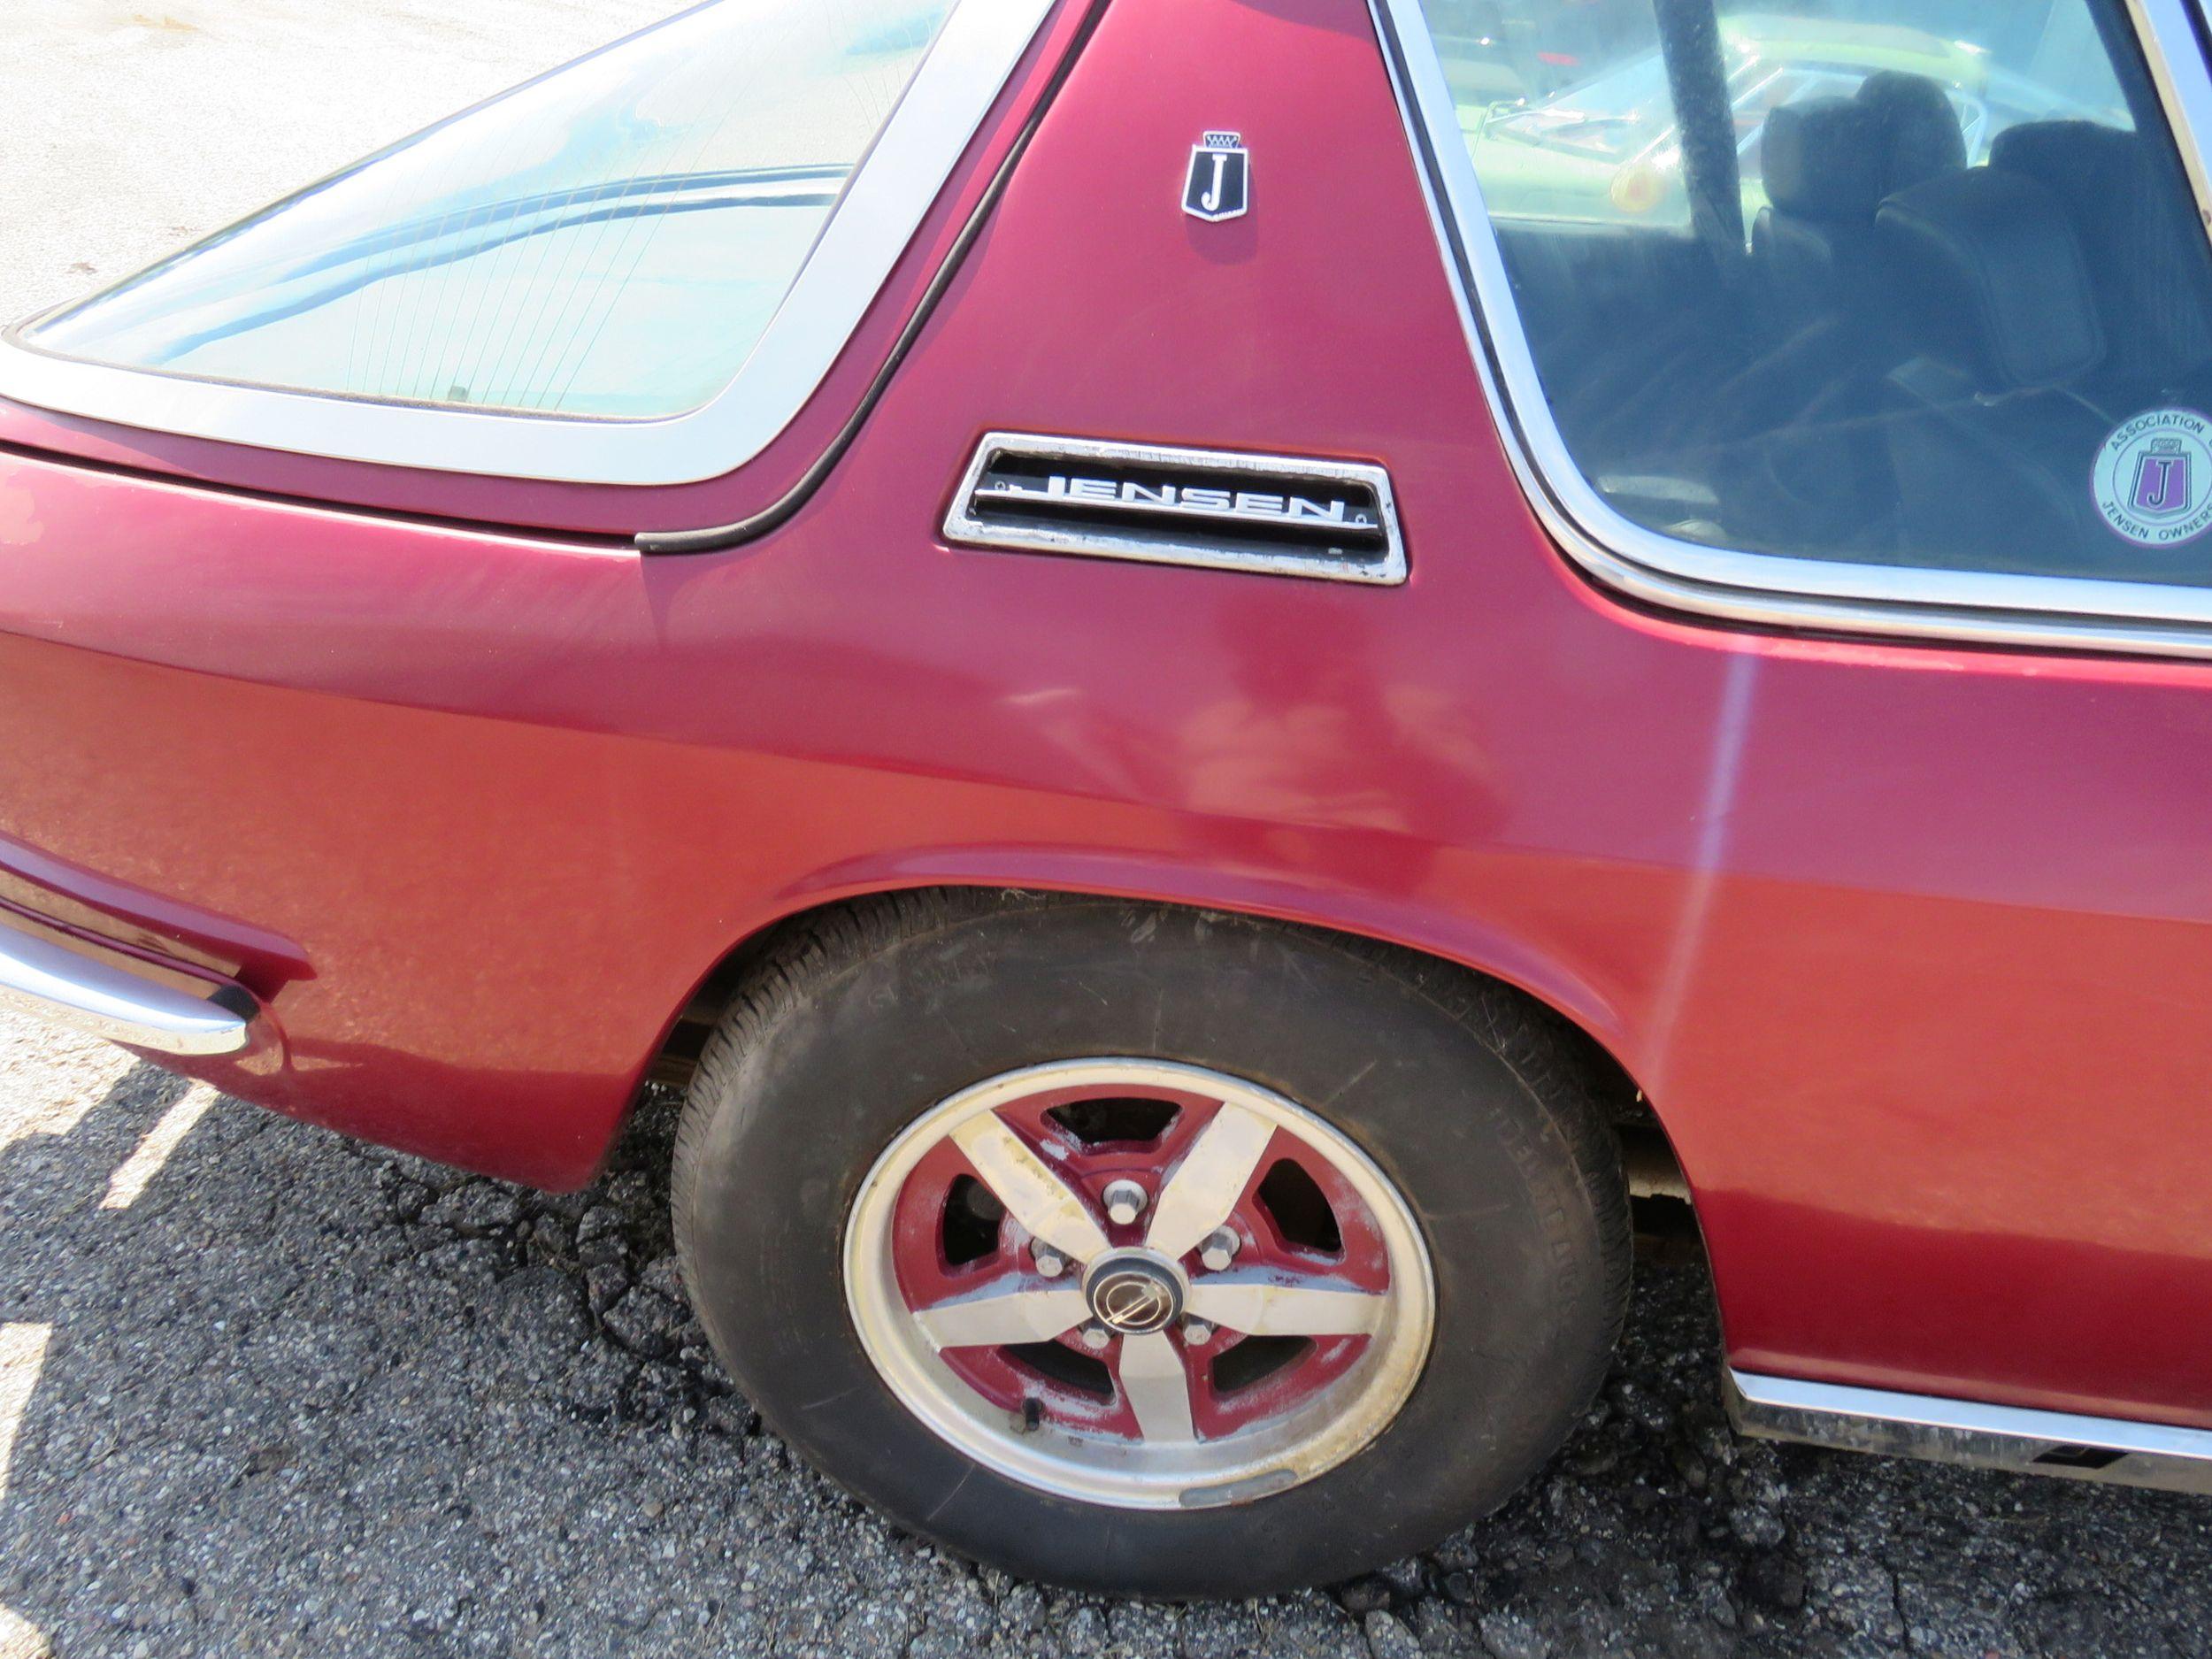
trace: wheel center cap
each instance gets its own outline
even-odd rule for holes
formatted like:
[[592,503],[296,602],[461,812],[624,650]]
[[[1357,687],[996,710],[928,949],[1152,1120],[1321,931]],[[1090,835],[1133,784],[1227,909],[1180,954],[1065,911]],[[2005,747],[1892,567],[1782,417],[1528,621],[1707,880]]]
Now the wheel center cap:
[[1086,1277],[1084,1290],[1093,1317],[1108,1329],[1123,1335],[1145,1335],[1162,1330],[1180,1316],[1183,1304],[1183,1287],[1179,1275],[1162,1259],[1146,1251],[1126,1250],[1101,1256]]

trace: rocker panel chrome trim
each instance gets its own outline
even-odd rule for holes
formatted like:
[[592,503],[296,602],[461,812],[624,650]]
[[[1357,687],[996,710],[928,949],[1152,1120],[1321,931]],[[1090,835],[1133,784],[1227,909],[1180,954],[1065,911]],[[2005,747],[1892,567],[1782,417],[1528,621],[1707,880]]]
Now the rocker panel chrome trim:
[[1839,1448],[2099,1482],[2212,1494],[2212,1432],[2181,1427],[1790,1379],[1729,1370],[1725,1374],[1728,1409],[1739,1429],[1747,1434]]
[[[1540,521],[1571,557],[1601,585],[1655,606],[1744,624],[1992,645],[2212,658],[2212,588],[2105,580],[1940,571],[1801,559],[1701,547],[1663,535],[1627,520],[1601,497],[1574,463],[1550,413],[1441,65],[1417,0],[1368,0],[1463,326],[1502,444]],[[2212,141],[2212,81],[2185,6],[2203,0],[2126,0],[2208,227],[2212,227],[2212,191],[2201,146]]]
[[[960,482],[942,528],[947,541],[962,545],[1072,555],[1382,586],[1402,585],[1408,575],[1408,560],[1389,475],[1384,467],[1363,463],[1130,443],[1041,434],[994,432],[985,435]],[[1115,466],[1239,475],[1279,488],[1301,481],[1347,483],[1373,493],[1385,546],[1380,558],[1342,557],[1323,549],[1286,554],[1179,541],[1164,527],[1140,536],[1105,526],[1079,531],[1005,524],[978,518],[971,510],[985,474],[1005,455]],[[1132,510],[1131,517],[1160,526],[1186,519],[1193,531],[1202,531],[1209,523],[1251,528],[1271,521],[1192,511],[1187,514]]]

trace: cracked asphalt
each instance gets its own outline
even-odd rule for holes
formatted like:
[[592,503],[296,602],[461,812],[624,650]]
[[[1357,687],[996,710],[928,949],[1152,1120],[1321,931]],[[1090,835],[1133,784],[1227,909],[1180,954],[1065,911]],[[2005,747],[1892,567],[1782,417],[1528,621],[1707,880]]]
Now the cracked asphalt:
[[0,1655],[1284,1655],[1284,1659],[1564,1659],[1582,1655],[2047,1655],[2093,1659],[2212,1654],[2212,1502],[2177,1496],[1909,1464],[1739,1440],[1721,1414],[1706,1277],[1678,1248],[1643,1266],[1627,1342],[1601,1401],[1551,1467],[1501,1513],[1376,1576],[1276,1601],[1212,1606],[1117,1605],[1014,1582],[902,1537],[793,1460],[732,1391],[687,1310],[665,1216],[672,1101],[653,1101],[593,1188],[562,1198],[473,1179],[225,1101],[98,1045],[0,1020],[0,1447],[13,1426],[0,1511]]
[[[1013,1582],[903,1538],[794,1462],[729,1387],[687,1310],[665,1220],[670,1102],[649,1105],[595,1187],[559,1199],[465,1177],[218,1099],[96,1043],[54,1038],[0,1014],[0,1656],[262,1655],[1131,1655],[1562,1659],[1582,1655],[2047,1655],[2065,1659],[2212,1655],[2212,1502],[1894,1463],[1740,1440],[1720,1411],[1708,1280],[1678,1248],[1643,1261],[1627,1340],[1603,1396],[1563,1454],[1502,1512],[1374,1577],[1272,1602],[1182,1608],[1102,1602]],[[7,0],[0,68],[0,309],[13,317],[93,285],[424,121],[668,8],[654,0]]]

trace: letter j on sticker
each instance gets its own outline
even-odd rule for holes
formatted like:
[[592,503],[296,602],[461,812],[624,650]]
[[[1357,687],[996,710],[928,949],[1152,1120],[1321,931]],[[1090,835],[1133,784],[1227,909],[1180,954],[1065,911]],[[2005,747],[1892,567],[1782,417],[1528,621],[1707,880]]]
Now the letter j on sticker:
[[2212,423],[2195,411],[2165,408],[2130,419],[2113,432],[2101,449],[2093,472],[2093,487],[2097,509],[2107,526],[2120,536],[2144,547],[2170,548],[2192,541],[2212,527]]
[[1216,222],[1241,217],[1250,209],[1251,157],[1238,133],[1210,130],[1192,152],[1183,199],[1184,211],[1202,220]]
[[2137,457],[2131,504],[2135,511],[2151,518],[2172,518],[2188,511],[2193,457],[2179,439],[2155,439],[2149,450]]

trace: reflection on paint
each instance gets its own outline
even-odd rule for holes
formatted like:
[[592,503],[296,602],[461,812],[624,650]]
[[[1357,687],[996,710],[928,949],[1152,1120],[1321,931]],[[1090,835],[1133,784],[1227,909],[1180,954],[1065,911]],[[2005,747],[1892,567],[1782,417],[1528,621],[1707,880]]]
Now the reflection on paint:
[[1656,1098],[1666,1099],[1676,1031],[1701,956],[1741,779],[1742,760],[1751,721],[1755,686],[1763,658],[1755,652],[1742,650],[1731,657],[1717,712],[1697,826],[1697,838],[1679,918],[1654,1001],[1651,1091]]

